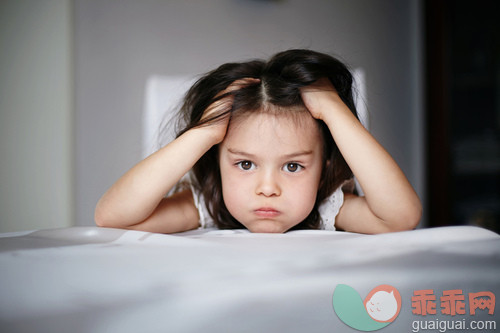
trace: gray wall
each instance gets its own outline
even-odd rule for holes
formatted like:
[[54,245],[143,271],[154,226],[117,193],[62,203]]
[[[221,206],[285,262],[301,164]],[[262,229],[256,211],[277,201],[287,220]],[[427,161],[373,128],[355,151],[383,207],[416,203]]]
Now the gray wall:
[[72,32],[71,0],[1,0],[0,5],[0,232],[69,226],[74,223],[73,152],[74,143],[73,139]]

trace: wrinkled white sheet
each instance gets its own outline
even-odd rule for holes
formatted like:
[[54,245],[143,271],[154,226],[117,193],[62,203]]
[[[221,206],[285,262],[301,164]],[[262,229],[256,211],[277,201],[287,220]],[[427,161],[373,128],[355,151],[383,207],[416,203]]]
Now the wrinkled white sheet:
[[6,234],[0,234],[0,332],[335,332],[355,332],[340,321],[332,308],[332,294],[337,284],[346,284],[356,289],[363,299],[376,285],[389,284],[399,289],[403,302],[399,317],[381,332],[410,332],[413,320],[495,320],[500,325],[498,308],[492,317],[482,310],[474,316],[464,315],[452,318],[441,314],[425,318],[412,314],[411,298],[415,290],[434,289],[438,299],[444,290],[462,289],[465,296],[469,292],[492,291],[500,298],[500,235],[475,227],[453,227],[426,229],[372,236],[330,231],[295,231],[284,234],[253,234],[243,230],[199,230],[171,235],[89,227],[81,227]]

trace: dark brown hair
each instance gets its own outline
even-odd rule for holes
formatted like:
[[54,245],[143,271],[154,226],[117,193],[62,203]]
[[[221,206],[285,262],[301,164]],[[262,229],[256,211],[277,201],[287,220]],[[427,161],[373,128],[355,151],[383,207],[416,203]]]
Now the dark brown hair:
[[[185,96],[184,103],[180,109],[182,129],[178,132],[177,137],[192,128],[209,124],[217,121],[227,113],[231,113],[231,117],[244,113],[272,111],[286,114],[300,109],[306,110],[300,94],[300,88],[311,84],[321,78],[327,77],[336,89],[340,97],[355,116],[357,116],[352,90],[353,76],[343,63],[331,56],[310,50],[295,49],[278,53],[268,61],[256,60],[238,63],[227,63],[201,77],[190,89]],[[214,146],[200,158],[193,168],[194,182],[193,186],[203,195],[208,211],[218,228],[223,229],[245,228],[228,211],[223,201],[221,179],[218,157],[218,146]],[[320,220],[317,206],[330,195],[346,180],[352,177],[352,173],[335,143],[327,126],[323,122],[317,121],[324,143],[323,168],[315,205],[308,217],[292,229],[318,229]],[[202,115],[210,104],[228,95],[227,94],[216,96],[236,80],[246,78],[259,78],[260,82],[250,84],[232,92],[234,102],[222,112],[209,119],[202,119]]]

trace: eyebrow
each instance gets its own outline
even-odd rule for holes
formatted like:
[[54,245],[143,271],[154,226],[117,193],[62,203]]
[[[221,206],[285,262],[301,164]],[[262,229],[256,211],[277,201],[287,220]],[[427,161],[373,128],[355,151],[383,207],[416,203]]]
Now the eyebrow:
[[[313,154],[313,150],[306,150],[304,151],[300,151],[282,155],[282,157],[287,158],[291,158],[305,156]],[[227,148],[227,149],[231,154],[244,156],[250,158],[255,158],[255,155],[253,154],[238,150],[231,148]]]

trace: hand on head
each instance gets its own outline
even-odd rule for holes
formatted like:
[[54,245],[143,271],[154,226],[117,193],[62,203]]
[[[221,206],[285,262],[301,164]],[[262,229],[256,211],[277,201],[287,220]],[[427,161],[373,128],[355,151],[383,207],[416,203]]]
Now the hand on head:
[[210,131],[213,131],[213,136],[216,143],[220,143],[224,139],[227,129],[229,123],[232,105],[234,99],[233,92],[252,84],[256,84],[260,82],[260,79],[254,78],[245,78],[236,80],[230,84],[227,88],[221,91],[215,96],[215,100],[205,111],[200,121],[204,124],[209,124]]
[[336,103],[343,103],[338,94],[335,88],[327,77],[323,77],[310,85],[304,87],[300,89],[302,99],[306,107],[310,112],[312,116],[316,119],[324,120],[324,116],[323,112],[331,107],[327,104],[331,102]]

